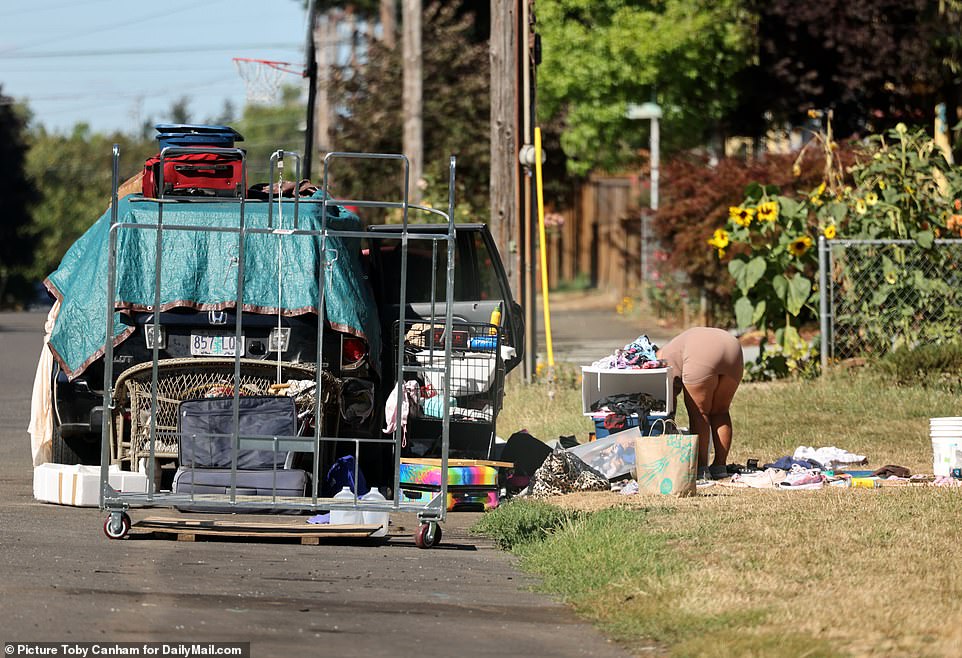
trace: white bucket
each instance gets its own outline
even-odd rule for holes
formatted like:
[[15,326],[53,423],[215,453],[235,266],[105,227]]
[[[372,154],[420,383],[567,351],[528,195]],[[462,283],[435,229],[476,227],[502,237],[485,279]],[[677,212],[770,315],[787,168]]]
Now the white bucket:
[[950,476],[952,468],[962,467],[958,454],[959,448],[962,447],[962,439],[955,437],[949,437],[931,436],[933,451],[933,471],[936,476]]

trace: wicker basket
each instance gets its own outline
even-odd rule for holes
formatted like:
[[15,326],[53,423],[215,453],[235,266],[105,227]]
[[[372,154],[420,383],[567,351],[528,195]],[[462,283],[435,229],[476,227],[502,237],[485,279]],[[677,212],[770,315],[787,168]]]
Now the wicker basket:
[[[154,455],[157,459],[178,458],[177,422],[180,401],[200,398],[233,396],[234,390],[235,358],[167,359],[158,361],[158,376]],[[150,456],[150,438],[152,391],[152,362],[146,362],[125,370],[116,382],[111,441],[112,460],[116,463],[129,462],[131,470],[136,470],[138,459]],[[294,396],[299,418],[312,417],[316,409],[315,387],[309,384],[317,381],[315,364],[281,362],[278,376],[278,362],[240,359],[240,395],[282,395],[287,388],[307,388]],[[340,383],[333,375],[323,370],[321,385],[324,419],[337,412]],[[126,426],[126,409],[129,409],[129,433]]]

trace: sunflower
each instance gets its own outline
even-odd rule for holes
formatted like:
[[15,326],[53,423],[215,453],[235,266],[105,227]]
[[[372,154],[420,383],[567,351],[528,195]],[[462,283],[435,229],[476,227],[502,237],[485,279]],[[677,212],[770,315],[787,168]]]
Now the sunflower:
[[823,235],[827,240],[831,240],[835,238],[837,234],[837,230],[834,224],[828,224],[823,231]]
[[745,227],[749,226],[755,214],[755,209],[733,206],[729,208],[730,218],[736,225]]
[[796,257],[800,257],[806,253],[812,246],[812,239],[808,236],[802,236],[792,241],[788,246],[789,252]]
[[857,199],[855,203],[855,210],[859,215],[863,215],[867,212],[867,208],[865,200],[861,199]]
[[823,181],[810,196],[811,203],[817,207],[821,206],[823,203],[821,196],[825,191],[826,187],[826,183]]
[[716,229],[714,232],[713,237],[707,241],[709,245],[717,249],[719,258],[723,257],[725,254],[725,248],[729,245],[730,241],[728,232],[723,229]]
[[726,230],[720,228],[715,230],[712,238],[707,243],[719,249],[727,247],[730,241],[729,235]]
[[773,222],[777,220],[779,212],[778,202],[774,201],[769,201],[759,205],[757,209],[757,217],[759,221]]
[[875,206],[878,202],[878,198],[877,194],[873,192],[868,192],[865,197],[865,202],[867,206]]

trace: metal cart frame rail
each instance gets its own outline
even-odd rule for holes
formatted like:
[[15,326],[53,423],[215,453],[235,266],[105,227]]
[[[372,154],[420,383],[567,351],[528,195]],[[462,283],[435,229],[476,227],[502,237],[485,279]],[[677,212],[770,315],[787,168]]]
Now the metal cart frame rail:
[[[118,238],[120,231],[155,231],[153,323],[145,329],[159,336],[164,234],[179,231],[212,231],[237,234],[235,315],[234,340],[241,343],[244,300],[245,244],[249,235],[276,235],[280,251],[285,241],[297,238],[319,241],[317,357],[314,367],[317,400],[323,399],[324,385],[325,277],[339,254],[327,245],[331,237],[401,241],[399,327],[411,318],[405,317],[407,286],[407,250],[410,240],[431,240],[435,260],[439,245],[446,247],[446,281],[443,301],[431,281],[431,322],[441,321],[449,328],[453,323],[455,228],[454,221],[455,157],[449,158],[448,211],[408,203],[409,161],[401,154],[334,152],[326,155],[323,167],[323,199],[301,199],[296,191],[293,200],[293,218],[289,226],[284,225],[282,193],[278,193],[278,219],[275,227],[273,183],[277,174],[282,179],[285,159],[294,161],[295,182],[300,180],[301,157],[295,152],[277,151],[271,156],[267,227],[249,226],[246,221],[246,200],[243,194],[237,199],[216,198],[212,201],[237,203],[237,225],[228,226],[197,226],[164,222],[164,209],[172,204],[205,203],[205,198],[171,198],[164,195],[163,174],[164,160],[170,156],[201,151],[237,155],[244,160],[243,191],[247,191],[246,154],[240,149],[168,147],[161,150],[157,199],[134,199],[156,208],[156,223],[127,223],[119,221],[119,146],[113,145],[112,192],[108,253],[106,332],[104,351],[104,410],[102,433],[100,507],[108,513],[103,528],[109,538],[122,539],[131,529],[130,508],[171,507],[189,511],[231,510],[240,513],[263,510],[301,512],[344,510],[383,512],[416,512],[420,523],[414,539],[419,547],[429,548],[441,540],[440,524],[446,516],[447,478],[443,478],[440,490],[425,504],[402,502],[400,492],[402,423],[396,421],[394,435],[377,437],[330,436],[324,422],[324,404],[314,404],[313,436],[250,436],[239,433],[242,359],[240,349],[234,350],[230,485],[227,495],[157,491],[156,459],[158,392],[161,362],[159,340],[152,341],[147,492],[143,493],[118,492],[109,484],[108,465],[122,437],[112,436],[119,425],[113,420],[123,397],[115,390],[112,331],[117,301]],[[354,475],[357,482],[361,444],[393,444],[394,460],[393,495],[391,500],[364,500],[354,491],[353,500],[320,497],[319,491],[322,445],[331,442],[354,442]],[[279,496],[275,486],[271,496],[250,496],[237,493],[238,453],[242,449],[313,454],[309,496]],[[361,199],[334,199],[327,195],[331,166],[342,159],[372,159],[398,162],[404,171],[401,201],[377,201]],[[331,206],[349,206],[401,211],[402,231],[386,235],[371,232],[331,229],[328,224]],[[430,371],[442,377],[444,392],[450,389],[451,373],[452,331],[446,331],[442,344],[443,362],[426,365],[405,365],[403,334],[398,338],[395,383],[400,392],[406,379]],[[437,232],[408,232],[409,213],[413,210],[440,218]],[[299,204],[321,204],[321,221],[318,230],[299,227]],[[447,473],[451,418],[446,404],[442,416],[441,468]],[[278,310],[283,280],[278,266]],[[400,421],[401,405],[397,405],[395,420]],[[278,348],[278,378],[281,366]]]

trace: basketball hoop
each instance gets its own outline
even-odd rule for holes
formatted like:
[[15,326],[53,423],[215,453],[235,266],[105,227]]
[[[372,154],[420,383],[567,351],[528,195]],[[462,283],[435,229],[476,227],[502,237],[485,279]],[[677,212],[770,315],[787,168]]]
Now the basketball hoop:
[[248,103],[261,104],[270,103],[276,100],[281,81],[285,74],[294,74],[304,77],[304,71],[287,62],[235,57],[233,61],[246,87],[246,95]]

